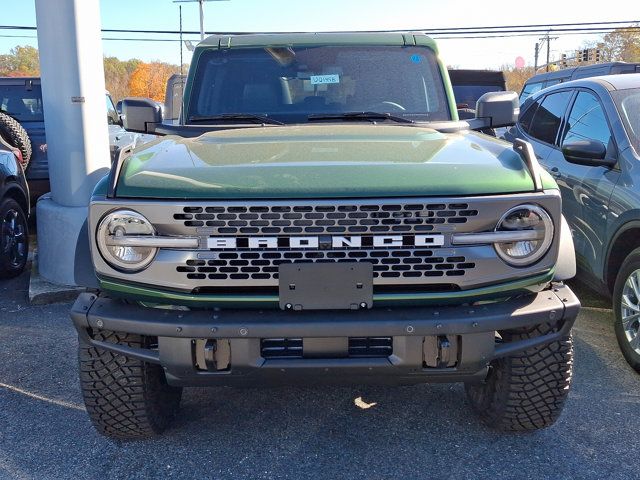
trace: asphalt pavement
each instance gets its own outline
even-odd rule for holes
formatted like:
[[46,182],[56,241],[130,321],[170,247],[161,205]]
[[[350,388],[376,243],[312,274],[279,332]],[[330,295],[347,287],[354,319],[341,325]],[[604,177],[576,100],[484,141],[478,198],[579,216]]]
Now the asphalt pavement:
[[640,376],[626,365],[616,343],[607,302],[581,290],[584,307],[575,327],[575,373],[570,397],[560,420],[552,428],[528,434],[502,434],[483,427],[471,413],[461,385],[426,385],[396,388],[383,387],[236,389],[186,389],[177,423],[161,437],[152,440],[122,443],[108,440],[95,433],[84,410],[76,372],[77,338],[68,316],[69,304],[34,306],[27,305],[28,273],[12,281],[0,281],[0,479],[206,478],[223,479],[518,479],[640,479]]

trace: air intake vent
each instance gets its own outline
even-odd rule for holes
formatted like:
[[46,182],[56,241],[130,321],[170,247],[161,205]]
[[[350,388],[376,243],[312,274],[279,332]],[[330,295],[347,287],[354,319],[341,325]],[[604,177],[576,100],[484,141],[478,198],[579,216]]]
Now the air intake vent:
[[349,337],[349,357],[389,357],[393,352],[392,337]]
[[303,354],[303,345],[302,338],[270,338],[261,340],[261,356],[264,358],[302,358]]
[[[348,343],[348,358],[361,358],[366,357],[371,358],[375,357],[382,358],[390,356],[393,352],[392,337],[350,337]],[[261,357],[269,359],[303,358],[303,338],[268,338],[261,340]]]

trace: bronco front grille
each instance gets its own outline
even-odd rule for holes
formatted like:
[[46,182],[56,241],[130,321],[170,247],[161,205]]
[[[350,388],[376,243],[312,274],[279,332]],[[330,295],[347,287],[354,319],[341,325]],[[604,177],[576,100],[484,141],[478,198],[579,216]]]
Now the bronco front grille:
[[354,203],[335,205],[293,205],[227,206],[183,206],[182,211],[173,215],[174,220],[182,222],[185,227],[211,228],[218,235],[287,235],[310,234],[356,234],[360,235],[388,233],[421,233],[434,231],[439,226],[467,223],[468,219],[478,215],[478,210],[471,208],[468,203],[403,203],[359,204]]
[[399,249],[323,250],[251,251],[221,252],[216,254],[216,259],[197,259],[187,260],[186,264],[175,267],[177,271],[191,280],[271,280],[277,285],[279,265],[285,263],[307,263],[368,262],[373,264],[374,278],[403,280],[407,283],[419,283],[426,278],[435,277],[445,278],[463,276],[469,270],[475,268],[475,263],[469,261],[463,256],[441,256],[437,249],[424,250],[424,249],[403,248]]

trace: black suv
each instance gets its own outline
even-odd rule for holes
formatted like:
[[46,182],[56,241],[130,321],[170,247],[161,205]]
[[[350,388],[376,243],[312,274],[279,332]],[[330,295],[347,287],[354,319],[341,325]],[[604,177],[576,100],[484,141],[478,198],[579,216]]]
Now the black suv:
[[580,278],[606,295],[612,295],[615,314],[615,329],[622,351],[633,368],[640,370],[640,73],[598,77],[564,83],[546,89],[530,97],[523,105],[519,121],[508,134],[530,141],[540,162],[556,179],[562,195],[563,211],[573,233]]

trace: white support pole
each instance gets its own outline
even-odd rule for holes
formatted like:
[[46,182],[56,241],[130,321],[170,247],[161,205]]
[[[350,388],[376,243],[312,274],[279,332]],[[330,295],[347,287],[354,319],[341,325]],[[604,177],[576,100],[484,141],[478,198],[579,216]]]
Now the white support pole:
[[107,173],[110,163],[100,18],[99,0],[36,0],[36,13],[41,75],[51,194],[42,198],[37,204],[38,236],[38,258],[40,274],[47,280],[61,285],[74,285],[74,258],[80,232],[87,215],[87,205],[96,182]]
[[204,0],[199,0],[199,6],[200,26],[200,31],[201,41],[205,39],[204,26]]

